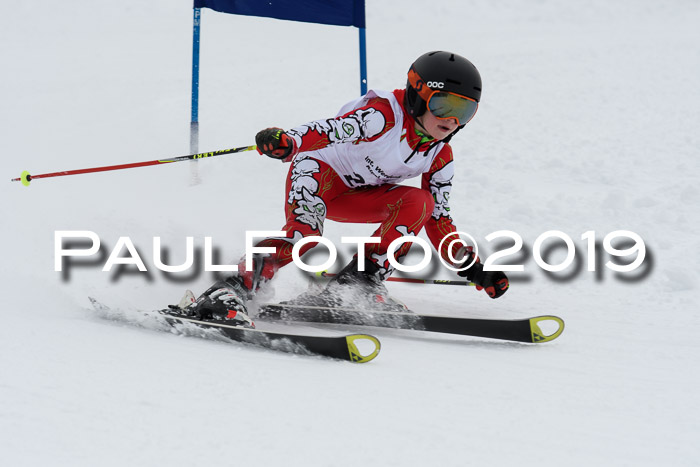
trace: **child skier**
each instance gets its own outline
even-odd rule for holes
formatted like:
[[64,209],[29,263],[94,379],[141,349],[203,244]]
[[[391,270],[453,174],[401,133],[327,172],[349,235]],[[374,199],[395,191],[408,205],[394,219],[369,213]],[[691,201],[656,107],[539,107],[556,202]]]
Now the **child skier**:
[[[447,241],[439,244],[445,236],[457,231],[449,214],[448,200],[454,171],[453,154],[448,142],[475,115],[481,95],[481,80],[479,72],[471,62],[456,54],[438,51],[423,54],[410,66],[406,88],[389,92],[370,90],[366,95],[343,106],[335,118],[314,121],[287,131],[277,128],[262,129],[255,137],[259,153],[291,163],[286,183],[286,194],[284,237],[263,239],[257,247],[275,247],[275,254],[254,254],[252,270],[246,270],[244,261],[240,261],[238,274],[216,283],[183,310],[201,319],[222,319],[246,326],[253,326],[247,314],[246,303],[263,284],[271,279],[277,270],[292,261],[292,248],[299,239],[309,236],[322,236],[324,220],[358,223],[381,223],[372,236],[381,238],[380,243],[367,243],[364,248],[364,260],[358,261],[358,254],[325,288],[326,303],[340,304],[338,291],[349,289],[366,304],[389,302],[382,282],[393,272],[387,258],[388,245],[401,236],[416,236],[424,227],[431,242],[445,260],[453,264],[450,257],[464,260],[457,264],[475,263],[458,274],[477,284],[477,289],[484,289],[490,297],[497,298],[505,293],[509,284],[506,274],[499,271],[485,271],[470,247]],[[401,181],[421,175],[421,188],[398,185]],[[406,242],[394,253],[397,260],[406,255],[411,244]],[[308,243],[300,249],[300,255],[312,248],[315,243]]]

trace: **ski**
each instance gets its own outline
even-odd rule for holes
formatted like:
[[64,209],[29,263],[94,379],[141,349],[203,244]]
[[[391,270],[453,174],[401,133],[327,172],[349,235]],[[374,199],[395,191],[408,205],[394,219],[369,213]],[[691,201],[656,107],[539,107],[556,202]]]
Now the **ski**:
[[[564,331],[564,322],[561,318],[549,315],[515,320],[467,318],[418,314],[413,312],[373,311],[358,310],[345,307],[330,307],[282,303],[278,304],[265,304],[260,307],[257,318],[261,320],[276,320],[366,326],[435,332],[512,341],[530,343],[541,343],[555,340]],[[557,330],[550,334],[545,334],[539,324],[545,321],[551,321],[557,324]]]
[[[358,363],[364,363],[373,360],[379,353],[381,346],[379,341],[376,337],[366,334],[354,334],[339,336],[314,336],[267,331],[230,325],[220,321],[204,321],[181,315],[168,309],[150,311],[143,314],[153,313],[162,318],[179,334],[188,335],[193,334],[185,329],[189,326],[193,326],[198,330],[211,331],[222,337],[238,342],[254,345],[265,348],[289,353],[318,355]],[[357,345],[359,341],[369,341],[372,345],[373,350],[368,353],[364,353],[359,350]],[[106,306],[90,297],[90,301],[95,309],[99,311],[109,310]]]

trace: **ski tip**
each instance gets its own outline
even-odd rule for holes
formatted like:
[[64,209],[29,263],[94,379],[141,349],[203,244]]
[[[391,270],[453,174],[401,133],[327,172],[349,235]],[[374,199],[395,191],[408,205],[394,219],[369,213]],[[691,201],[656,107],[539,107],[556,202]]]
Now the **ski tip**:
[[[530,326],[532,341],[534,343],[541,343],[550,341],[556,339],[564,331],[564,322],[561,318],[554,316],[542,316],[538,317],[530,318]],[[555,322],[558,328],[551,334],[545,334],[539,324],[543,322]]]
[[[348,335],[346,337],[349,353],[350,361],[356,363],[365,363],[371,361],[379,354],[381,347],[380,341],[374,336],[363,334]],[[371,345],[370,350],[366,350],[367,344]],[[360,348],[358,348],[358,343],[360,344]]]

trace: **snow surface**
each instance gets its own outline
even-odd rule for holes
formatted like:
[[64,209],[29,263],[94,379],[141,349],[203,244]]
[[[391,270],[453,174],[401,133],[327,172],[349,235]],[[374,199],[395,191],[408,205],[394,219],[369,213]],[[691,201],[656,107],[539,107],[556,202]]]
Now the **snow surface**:
[[[566,331],[556,342],[526,345],[472,338],[376,330],[384,346],[376,361],[360,365],[179,336],[103,319],[89,308],[88,295],[121,310],[156,308],[177,301],[186,287],[200,293],[213,279],[212,273],[166,275],[154,268],[152,238],[160,235],[172,265],[185,261],[185,237],[192,236],[201,252],[204,236],[212,237],[222,263],[242,255],[246,230],[276,230],[283,224],[283,183],[287,166],[249,152],[205,161],[33,181],[30,189],[8,181],[26,170],[39,173],[157,159],[188,153],[192,2],[184,0],[71,2],[16,2],[0,28],[2,73],[1,204],[3,319],[0,329],[0,463],[5,466],[244,465],[365,466],[446,465],[700,465],[700,404],[697,231],[700,226],[700,35],[700,3],[693,0],[553,1],[371,1],[367,3],[369,87],[388,90],[403,86],[408,65],[424,51],[448,48],[473,60],[484,79],[483,103],[474,121],[452,142],[458,163],[451,210],[459,228],[472,234],[487,251],[486,234],[502,229],[518,232],[524,240],[524,273],[514,274],[510,292],[496,302],[473,289],[390,284],[390,290],[418,311],[476,317],[519,318],[551,313],[566,320]],[[272,125],[287,127],[330,115],[358,94],[357,30],[204,12],[202,17],[201,151],[250,145],[257,130]],[[105,256],[61,274],[54,271],[54,231],[89,230],[98,233],[108,255],[121,235],[131,237],[151,272],[102,273]],[[620,228],[639,233],[649,249],[642,271],[619,276],[602,266],[610,258],[603,254],[595,272],[586,272],[584,232],[595,230],[597,240]],[[536,237],[549,229],[565,231],[576,242],[578,266],[548,276],[533,261],[531,251]],[[276,298],[287,298],[305,287],[303,277],[291,267],[280,271]],[[327,223],[326,235],[337,243],[341,235],[369,235],[374,226]],[[338,329],[303,328],[314,333],[338,333]],[[560,262],[564,251],[557,249],[549,261]],[[195,168],[203,183],[190,184]]]

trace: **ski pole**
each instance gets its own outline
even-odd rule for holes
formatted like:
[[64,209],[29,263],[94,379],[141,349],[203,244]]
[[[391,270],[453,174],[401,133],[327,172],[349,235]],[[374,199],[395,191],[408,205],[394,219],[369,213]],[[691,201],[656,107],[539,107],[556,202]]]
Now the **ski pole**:
[[[448,285],[463,286],[475,286],[476,284],[468,281],[454,280],[425,279],[394,277],[390,277],[385,280],[395,282],[416,283],[425,284]],[[315,274],[318,278],[326,277],[332,277],[336,275],[336,274],[323,271]]]
[[25,186],[29,186],[31,180],[36,179],[72,175],[97,172],[117,170],[148,166],[171,163],[189,160],[196,160],[247,151],[256,149],[256,145],[242,147],[188,155],[165,159],[107,166],[48,173],[44,174],[32,175],[27,171],[22,172],[21,177],[11,179],[11,181],[19,181]]
[[429,284],[444,285],[467,286],[475,286],[476,284],[468,281],[454,280],[425,279],[392,277],[387,278],[388,281],[414,283]]

